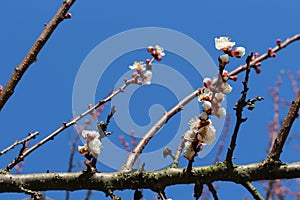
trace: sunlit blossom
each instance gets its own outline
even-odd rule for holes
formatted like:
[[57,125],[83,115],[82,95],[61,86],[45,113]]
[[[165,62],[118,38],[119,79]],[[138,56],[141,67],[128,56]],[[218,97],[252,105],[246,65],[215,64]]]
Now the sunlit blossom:
[[227,50],[228,48],[232,48],[235,44],[235,42],[231,42],[229,38],[230,37],[221,37],[219,38],[215,38],[215,45],[216,49],[221,50]]
[[210,101],[204,101],[203,105],[202,103],[202,108],[204,112],[207,112],[211,109],[212,105]]
[[165,56],[164,48],[160,47],[161,46],[157,45],[155,47],[157,53],[162,56]]
[[235,57],[239,58],[245,55],[245,48],[243,47],[236,47],[234,51],[235,52],[233,52]]
[[220,118],[224,117],[226,114],[226,109],[222,107],[218,109],[217,113],[217,117]]
[[143,78],[144,76],[143,81],[143,83],[147,85],[151,84],[152,76],[152,71],[150,70],[146,70],[146,73],[145,71]]
[[227,94],[231,92],[232,90],[232,88],[228,83],[224,82],[226,83],[222,83],[221,87],[222,91],[223,94]]
[[135,61],[133,64],[134,65],[129,66],[130,69],[140,71],[138,72],[142,72],[146,70],[145,64],[142,62]]

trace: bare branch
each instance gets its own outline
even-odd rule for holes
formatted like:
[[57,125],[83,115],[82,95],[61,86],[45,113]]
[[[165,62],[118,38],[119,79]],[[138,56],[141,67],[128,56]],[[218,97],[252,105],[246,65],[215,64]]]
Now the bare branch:
[[137,158],[142,152],[145,147],[151,139],[170,118],[182,110],[184,105],[185,105],[194,99],[202,90],[202,88],[200,88],[192,93],[186,97],[169,111],[165,113],[163,117],[148,131],[133,150],[128,156],[128,157],[125,163],[122,168],[122,170],[132,170],[132,168]]
[[4,105],[14,92],[15,88],[19,82],[26,71],[30,66],[36,59],[40,51],[44,46],[54,31],[57,27],[64,19],[65,14],[66,14],[72,5],[75,1],[76,0],[67,0],[69,1],[64,1],[62,5],[50,22],[44,26],[44,30],[38,38],[27,54],[24,58],[22,62],[16,67],[11,77],[6,85],[0,94],[0,111],[1,111]]
[[6,153],[10,150],[14,148],[18,145],[25,143],[30,140],[35,138],[39,133],[40,132],[35,132],[33,133],[29,133],[29,135],[25,138],[19,141],[18,140],[16,141],[10,146],[0,152],[0,156]]
[[219,199],[217,195],[217,192],[212,183],[208,183],[207,185],[214,198],[214,200],[218,200]]
[[[285,41],[279,45],[275,46],[272,50],[272,52],[277,52],[281,50],[281,49],[286,47],[290,44],[300,39],[300,34],[298,34],[290,38],[287,38],[286,41]],[[267,53],[264,54],[258,57],[250,62],[250,66],[255,66],[255,64],[264,60],[268,58],[269,58],[269,54]],[[237,74],[247,69],[247,64],[245,65],[243,65],[230,72],[229,75],[232,76]]]
[[257,189],[253,186],[251,182],[247,181],[247,182],[241,184],[250,192],[254,199],[259,200],[264,200],[264,199]]
[[300,92],[299,90],[295,99],[292,103],[291,105],[288,113],[284,120],[279,133],[277,137],[274,142],[272,149],[269,154],[268,159],[267,157],[266,161],[279,161],[280,156],[284,145],[286,140],[294,121],[298,116],[298,112],[300,107]]
[[178,164],[180,156],[184,148],[185,140],[184,142],[184,138],[178,147],[176,151],[176,153],[174,157],[174,161],[173,162],[172,167],[177,168],[178,168]]
[[247,98],[248,86],[249,76],[251,67],[250,63],[252,56],[253,58],[253,53],[251,53],[247,58],[246,60],[247,66],[245,77],[243,81],[243,87],[242,96],[238,101],[234,109],[236,110],[236,122],[233,135],[232,136],[231,140],[230,145],[227,152],[226,159],[227,164],[231,165],[232,167],[232,158],[234,149],[235,149],[237,137],[239,130],[241,124],[246,121],[246,120],[247,119],[242,117],[243,108],[247,105],[246,98]]
[[27,150],[23,154],[19,156],[10,163],[6,168],[7,171],[11,170],[16,165],[25,158],[31,153],[38,148],[49,141],[54,139],[54,137],[67,128],[75,124],[81,119],[92,112],[93,110],[106,103],[110,101],[114,97],[118,94],[124,91],[128,85],[136,83],[135,82],[134,78],[129,80],[125,80],[125,82],[119,89],[114,91],[107,97],[88,109],[88,110],[84,112],[70,121],[66,123],[65,121],[62,125],[62,126],[53,132],[41,141],[36,144]]
[[249,181],[283,179],[300,178],[300,162],[287,164],[275,168],[269,165],[262,165],[262,163],[255,163],[247,165],[237,166],[234,168],[229,168],[225,163],[220,163],[212,166],[194,167],[191,172],[187,176],[185,168],[169,168],[154,172],[140,171],[138,170],[131,173],[118,172],[110,173],[95,173],[93,174],[81,172],[57,173],[23,174],[16,174],[0,173],[0,193],[7,192],[24,192],[20,190],[20,185],[22,185],[28,189],[34,191],[57,190],[68,190],[70,191],[86,189],[102,191],[107,193],[107,189],[118,190],[130,189],[135,190],[139,187],[141,189],[150,189],[154,191],[158,191],[162,188],[172,185],[185,184],[193,184],[199,182],[199,180],[205,184],[217,181],[228,181],[238,183],[243,183]]

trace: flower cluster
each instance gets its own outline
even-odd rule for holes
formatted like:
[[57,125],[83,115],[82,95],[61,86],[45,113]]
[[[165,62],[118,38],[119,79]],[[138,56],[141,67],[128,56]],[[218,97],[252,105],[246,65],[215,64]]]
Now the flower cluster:
[[238,47],[232,52],[232,46],[234,46],[236,42],[231,42],[228,37],[221,37],[215,39],[215,45],[217,49],[224,51],[224,55],[219,56],[219,77],[215,79],[205,78],[203,82],[204,87],[199,95],[198,100],[200,102],[202,102],[202,113],[197,117],[191,119],[189,123],[190,129],[184,134],[185,144],[184,157],[193,162],[194,157],[202,150],[203,145],[212,144],[215,139],[215,134],[216,130],[209,118],[210,114],[220,118],[224,117],[226,114],[226,109],[220,106],[222,102],[225,98],[225,95],[232,91],[232,87],[228,84],[228,80],[236,80],[238,76],[230,76],[228,72],[224,69],[225,65],[229,63],[229,56],[233,57],[234,56],[238,58],[242,57],[245,53],[245,49],[242,47]]
[[[158,45],[154,46],[156,47],[150,46],[148,48],[148,52],[151,54],[152,58],[153,59],[147,59],[145,63],[141,61],[135,61],[129,68],[133,70],[135,70],[137,71],[133,73],[132,76],[137,84],[142,85],[140,84],[144,84],[148,85],[151,84],[152,76],[152,63],[154,60],[161,61],[163,56],[165,56],[165,53],[163,48]],[[143,81],[139,81],[139,78],[143,79],[141,80]]]
[[236,47],[233,51],[232,47],[237,43],[231,41],[228,37],[222,37],[218,38],[215,38],[215,45],[216,49],[221,50],[226,53],[218,57],[220,67],[225,67],[225,65],[229,63],[229,55],[230,57],[234,57],[241,58],[245,53],[245,48],[243,47]]
[[102,148],[102,144],[100,140],[100,135],[98,131],[94,131],[84,130],[82,132],[82,136],[86,141],[87,142],[84,146],[80,146],[78,147],[78,151],[85,156],[87,156],[90,154],[95,158],[97,159],[100,153],[100,149]]

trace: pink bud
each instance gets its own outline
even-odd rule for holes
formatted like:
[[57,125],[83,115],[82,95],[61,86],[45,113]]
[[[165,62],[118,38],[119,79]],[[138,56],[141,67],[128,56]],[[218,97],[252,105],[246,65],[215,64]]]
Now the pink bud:
[[92,104],[88,104],[88,107],[89,109],[93,107],[93,105]]
[[255,58],[259,57],[259,53],[257,52],[254,54]]
[[282,42],[282,40],[281,39],[277,39],[276,41],[277,45],[279,45],[280,46]]
[[255,68],[256,73],[259,74],[261,73],[261,70],[259,68]]
[[154,47],[153,46],[149,46],[147,50],[150,54],[151,53],[154,51]]
[[254,65],[257,66],[261,66],[261,62],[258,62]]
[[72,16],[72,14],[70,13],[66,13],[64,16],[65,19],[70,19]]
[[156,55],[155,59],[158,61],[161,61],[162,60],[162,56],[160,55]]
[[233,75],[235,76],[230,76],[229,78],[234,81],[235,81],[239,78],[238,77],[237,75]]
[[146,59],[146,64],[148,64],[152,61],[150,59]]
[[272,52],[272,48],[268,48],[268,53],[271,53]]

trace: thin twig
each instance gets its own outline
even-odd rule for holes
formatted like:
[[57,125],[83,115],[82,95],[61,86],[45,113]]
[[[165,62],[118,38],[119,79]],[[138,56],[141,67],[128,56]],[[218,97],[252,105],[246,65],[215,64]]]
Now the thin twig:
[[89,200],[93,192],[93,190],[88,190],[86,195],[85,200]]
[[174,107],[169,111],[165,113],[161,119],[148,131],[129,155],[125,163],[122,168],[122,170],[132,170],[132,168],[135,162],[138,157],[142,152],[145,147],[154,135],[162,128],[164,124],[166,124],[169,119],[177,113],[181,111],[182,110],[184,105],[185,105],[194,99],[203,89],[204,88],[200,88],[192,93],[186,97]]
[[264,161],[279,161],[280,156],[284,145],[294,121],[298,116],[298,112],[300,107],[300,92],[299,90],[295,99],[292,103],[291,105],[288,113],[284,120],[278,135],[274,142],[272,149],[269,154],[268,158]]
[[[290,44],[300,39],[300,34],[297,34],[290,38],[287,38],[286,41],[285,41],[279,45],[275,46],[272,50],[272,52],[277,52],[286,47]],[[267,53],[264,54],[258,57],[250,62],[250,66],[255,66],[255,64],[264,60],[268,58],[269,58],[269,54]],[[245,65],[243,65],[230,72],[229,75],[232,76],[237,74],[247,69],[247,64]]]
[[6,153],[10,150],[15,148],[18,145],[25,143],[30,140],[35,138],[39,133],[40,132],[35,132],[33,133],[29,133],[29,135],[25,138],[19,141],[18,140],[16,141],[10,146],[0,152],[0,156]]
[[213,196],[214,200],[218,200],[219,199],[217,193],[217,192],[212,183],[208,183],[207,185],[209,189]]
[[259,200],[264,200],[264,199],[257,189],[255,187],[251,182],[247,181],[247,182],[241,184],[250,192],[254,199]]
[[124,91],[128,85],[136,83],[135,82],[134,78],[129,80],[125,80],[125,83],[117,90],[116,90],[109,95],[109,96],[104,99],[100,101],[96,104],[72,120],[66,123],[66,122],[62,124],[62,126],[53,132],[41,141],[36,144],[30,148],[25,152],[12,161],[6,168],[7,171],[11,170],[16,165],[25,158],[31,153],[38,148],[49,141],[54,139],[54,137],[67,128],[75,124],[81,119],[92,112],[93,110],[106,103],[110,101],[114,97],[118,94]]
[[238,101],[235,108],[236,112],[236,122],[233,134],[231,140],[230,145],[228,148],[227,154],[226,157],[226,163],[232,166],[232,158],[234,149],[235,149],[237,137],[239,130],[241,124],[246,121],[246,120],[247,119],[242,117],[243,108],[247,105],[246,98],[247,98],[248,86],[249,76],[251,67],[250,63],[252,56],[253,58],[253,53],[251,53],[247,58],[246,60],[247,66],[245,77],[243,81],[243,87],[242,96]]
[[26,71],[30,66],[36,59],[40,51],[44,46],[54,31],[57,27],[64,19],[65,14],[66,14],[72,5],[75,1],[76,0],[65,0],[60,8],[50,22],[44,26],[44,30],[35,42],[27,54],[22,61],[15,69],[8,82],[0,94],[0,111],[1,111],[4,105],[14,92],[15,88],[19,82]]
[[179,159],[182,152],[184,148],[185,144],[184,138],[181,143],[179,145],[176,151],[176,153],[174,157],[174,160],[172,166],[174,168],[178,168]]

